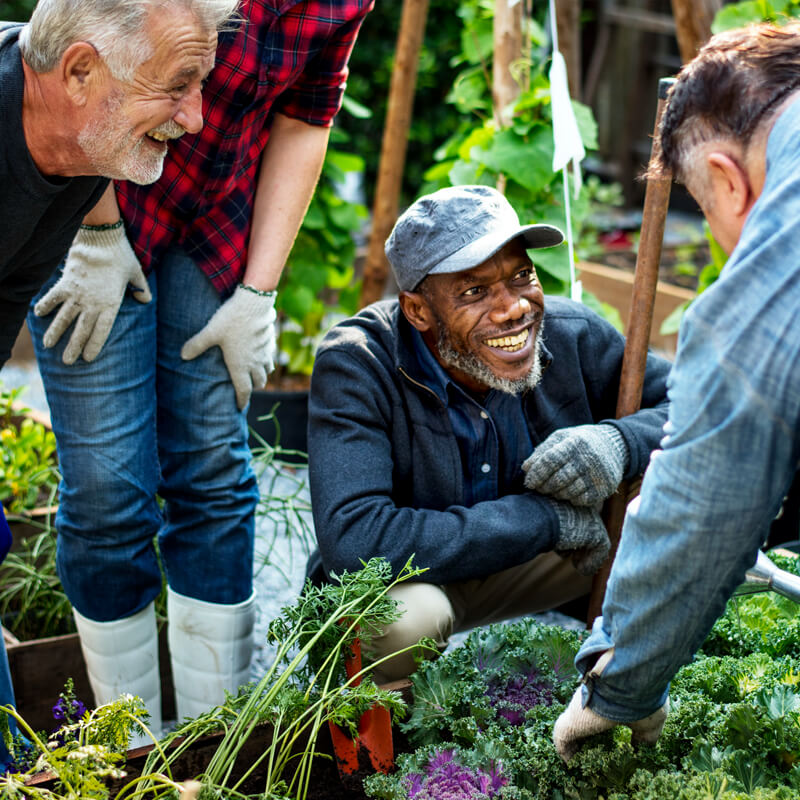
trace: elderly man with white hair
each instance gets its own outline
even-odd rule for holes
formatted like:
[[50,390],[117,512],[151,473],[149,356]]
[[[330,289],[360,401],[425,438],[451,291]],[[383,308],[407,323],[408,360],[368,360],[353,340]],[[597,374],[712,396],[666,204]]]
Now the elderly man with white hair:
[[[139,183],[151,183],[159,177],[170,139],[202,129],[201,87],[214,63],[217,35],[234,13],[236,0],[40,0],[29,23],[0,23],[0,215],[5,223],[0,238],[0,366],[7,360],[31,300],[65,255],[86,214],[96,203],[108,186],[108,178],[126,178]],[[14,702],[5,653],[0,660],[0,702]],[[12,537],[0,512],[0,555],[5,556]],[[140,270],[127,273],[124,282],[146,289]],[[104,229],[83,228],[86,235],[100,237],[108,234]],[[110,271],[101,269],[97,280],[106,281]]]

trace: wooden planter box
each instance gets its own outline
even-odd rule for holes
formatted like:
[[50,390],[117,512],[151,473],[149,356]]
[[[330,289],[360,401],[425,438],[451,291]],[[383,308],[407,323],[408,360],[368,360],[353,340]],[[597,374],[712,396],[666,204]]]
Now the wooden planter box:
[[[21,716],[35,729],[49,732],[58,726],[52,715],[52,708],[57,701],[67,679],[73,679],[76,696],[88,707],[93,706],[93,698],[77,633],[10,644],[6,648],[15,694],[16,706]],[[159,658],[162,693],[162,714],[164,719],[175,719],[174,691],[166,637],[166,626],[159,633]]]
[[[577,265],[579,277],[585,289],[603,301],[615,307],[619,312],[627,331],[629,323],[630,304],[634,275],[626,270],[589,262],[582,262]],[[650,340],[650,346],[672,357],[675,353],[677,342],[677,335],[664,336],[659,333],[663,321],[681,304],[696,297],[694,291],[658,280],[656,291]]]
[[[330,735],[327,726],[323,726],[316,743],[316,748],[319,755],[313,763],[307,800],[367,800],[361,781],[368,771],[343,778],[339,775]],[[222,733],[204,737],[194,744],[172,767],[172,777],[179,782],[198,776],[205,770],[223,738]],[[236,780],[260,757],[271,741],[273,733],[272,726],[266,724],[255,729],[242,748],[233,771],[232,779]],[[124,769],[126,774],[125,778],[109,780],[107,784],[112,796],[133,779],[141,775],[152,746],[146,746],[129,751]],[[245,794],[263,791],[266,773],[266,766],[255,771],[240,788]],[[407,679],[386,684],[384,688],[400,691],[407,703],[411,701],[411,683]],[[409,750],[407,738],[394,726],[393,733],[395,754]],[[51,788],[53,781],[52,774],[42,773],[30,781],[28,785]],[[299,753],[304,747],[305,742],[297,745]]]

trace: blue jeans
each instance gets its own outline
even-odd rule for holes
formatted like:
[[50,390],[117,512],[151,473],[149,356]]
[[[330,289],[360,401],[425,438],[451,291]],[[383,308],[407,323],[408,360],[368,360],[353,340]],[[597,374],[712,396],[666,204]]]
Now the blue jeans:
[[[51,350],[42,347],[42,337],[52,317],[40,319],[29,311],[28,319],[52,417],[62,476],[56,525],[58,532],[57,570],[69,599],[81,614],[98,622],[124,618],[144,608],[161,590],[161,576],[154,541],[156,536],[169,585],[180,594],[213,603],[233,604],[246,600],[252,593],[254,515],[259,493],[247,443],[246,409],[240,413],[220,349],[216,346],[190,362],[180,359],[182,344],[203,327],[222,302],[208,279],[187,255],[173,247],[149,278],[153,301],[142,305],[127,292],[108,340],[95,361],[64,365],[61,359],[71,328]],[[44,294],[61,274],[57,273],[39,293]]]

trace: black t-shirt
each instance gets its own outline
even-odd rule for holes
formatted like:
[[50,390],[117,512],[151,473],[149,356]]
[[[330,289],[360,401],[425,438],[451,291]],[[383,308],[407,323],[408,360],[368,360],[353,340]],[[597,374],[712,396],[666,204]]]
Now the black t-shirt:
[[0,23],[0,366],[6,361],[24,319],[30,300],[64,257],[85,214],[96,204],[107,184],[107,179],[93,176],[70,178],[43,175],[32,160],[26,145],[22,124],[22,111],[24,80],[21,56],[17,43],[22,24]]

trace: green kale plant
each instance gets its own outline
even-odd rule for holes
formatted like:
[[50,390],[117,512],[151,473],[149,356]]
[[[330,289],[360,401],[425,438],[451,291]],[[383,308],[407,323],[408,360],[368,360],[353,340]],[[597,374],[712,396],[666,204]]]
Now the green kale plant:
[[[772,593],[764,593],[732,597],[728,602],[725,613],[715,624],[702,648],[702,652],[709,655],[725,655],[742,656],[758,651],[769,656],[791,655],[800,658],[800,607],[785,597]],[[771,553],[771,558],[777,566],[800,575],[799,559]]]
[[436,744],[445,730],[449,739],[464,744],[473,744],[485,729],[498,726],[504,728],[523,725],[530,711],[538,706],[549,706],[567,701],[577,683],[578,674],[572,663],[581,641],[575,632],[542,626],[530,619],[511,625],[492,625],[472,631],[462,646],[438,661],[422,663],[412,677],[414,700],[411,717],[401,726],[414,744]]
[[[552,744],[552,728],[578,683],[572,662],[582,637],[578,634],[538,625],[529,620],[477,629],[464,643],[435,661],[421,666],[413,677],[413,711],[403,727],[417,753],[401,759],[396,775],[372,777],[367,784],[369,796],[390,800],[438,796],[424,791],[426,770],[434,754],[452,751],[458,764],[485,770],[488,764],[505,778],[496,796],[529,800],[728,800],[784,800],[800,796],[800,655],[797,651],[796,606],[776,595],[766,594],[735,598],[701,653],[677,673],[670,690],[671,708],[659,741],[653,746],[632,747],[630,730],[624,725],[587,740],[567,765],[563,763]],[[796,569],[796,559],[772,555],[780,567]]]

